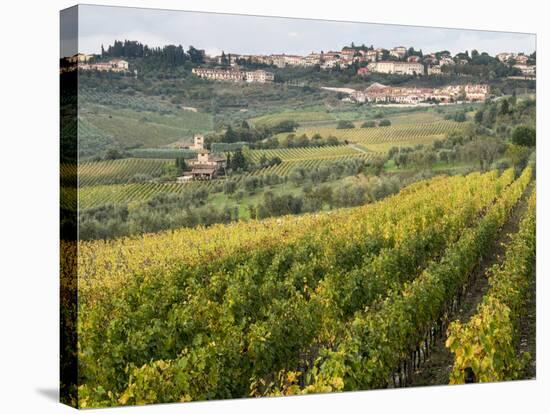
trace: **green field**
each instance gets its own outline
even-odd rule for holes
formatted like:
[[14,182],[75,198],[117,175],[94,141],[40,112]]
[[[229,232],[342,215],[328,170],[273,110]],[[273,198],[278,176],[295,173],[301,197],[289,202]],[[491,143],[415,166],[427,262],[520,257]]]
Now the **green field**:
[[143,111],[139,112],[131,109],[122,109],[105,106],[95,105],[81,114],[83,118],[104,134],[110,136],[124,148],[147,147],[163,146],[184,139],[189,140],[194,133],[204,133],[213,130],[212,117],[207,114],[184,111],[174,114],[160,114],[155,112]]
[[326,112],[327,111],[320,107],[318,108],[311,108],[291,110],[286,110],[249,119],[250,123],[256,126],[272,126],[283,121],[292,120],[300,123],[304,122],[327,121],[336,119],[330,114]]
[[94,154],[115,145],[123,149],[141,147],[159,147],[178,141],[189,141],[194,133],[206,133],[214,130],[212,115],[199,111],[185,110],[182,106],[173,104],[163,99],[128,95],[121,93],[101,93],[83,88],[79,105],[79,146],[86,150],[82,155]]

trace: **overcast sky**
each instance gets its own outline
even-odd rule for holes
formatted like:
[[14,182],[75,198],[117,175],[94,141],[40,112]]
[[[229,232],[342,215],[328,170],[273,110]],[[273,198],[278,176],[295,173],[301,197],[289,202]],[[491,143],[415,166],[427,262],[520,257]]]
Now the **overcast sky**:
[[[208,54],[218,54],[222,51],[241,54],[262,54],[281,53],[305,55],[313,51],[338,50],[352,42],[386,48],[401,46],[421,48],[424,53],[441,50],[449,50],[454,54],[460,51],[475,49],[493,54],[504,51],[532,53],[535,49],[535,35],[530,34],[390,25],[282,18],[248,16],[116,7],[79,5],[79,53],[99,53],[102,44],[106,47],[116,40],[137,40],[150,46],[163,46],[169,44],[182,44],[186,49],[190,44],[199,49],[205,49]],[[67,55],[68,49],[61,50],[62,55]]]

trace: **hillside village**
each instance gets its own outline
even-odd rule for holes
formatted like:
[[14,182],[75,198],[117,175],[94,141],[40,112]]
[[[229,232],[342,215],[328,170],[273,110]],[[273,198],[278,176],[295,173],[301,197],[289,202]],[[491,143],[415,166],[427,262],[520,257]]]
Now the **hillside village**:
[[[356,75],[367,76],[372,73],[425,76],[443,76],[452,72],[454,66],[464,66],[470,63],[476,51],[472,51],[472,57],[466,52],[461,52],[454,55],[447,51],[424,53],[411,47],[398,46],[388,49],[352,45],[337,51],[326,51],[312,52],[307,55],[279,54],[240,54],[230,53],[212,56],[201,50],[195,49],[203,65],[192,69],[196,76],[212,80],[257,83],[268,83],[274,81],[274,74],[266,69],[270,67],[278,68],[295,67],[318,67],[322,70],[347,69],[353,65],[357,66]],[[73,70],[77,67],[82,70],[91,70],[121,72],[129,72],[128,62],[122,59],[111,59],[103,62],[101,55],[80,53],[67,59],[69,63],[65,70]],[[495,55],[497,60],[515,69],[518,75],[533,79],[536,75],[535,58],[522,53],[502,52]],[[261,70],[245,70],[241,68],[252,65],[263,66]],[[479,56],[490,56],[483,53]]]
[[387,103],[408,104],[431,103],[440,103],[477,102],[484,101],[487,97],[489,93],[489,86],[485,84],[450,85],[440,88],[397,87],[392,87],[378,83],[374,83],[363,90],[355,91],[351,92],[348,100],[363,103]]

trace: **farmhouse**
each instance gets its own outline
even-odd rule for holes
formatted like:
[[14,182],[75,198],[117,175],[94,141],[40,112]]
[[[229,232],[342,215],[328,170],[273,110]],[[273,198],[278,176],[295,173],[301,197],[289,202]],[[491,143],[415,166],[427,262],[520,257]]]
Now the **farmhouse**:
[[127,72],[129,68],[128,62],[124,60],[120,59],[112,59],[112,60],[105,62],[89,63],[79,64],[79,69],[84,70],[110,71],[113,72]]
[[216,177],[226,166],[226,159],[225,155],[220,155],[212,154],[206,149],[199,150],[197,158],[188,162],[192,167],[191,175],[194,180],[210,180]]
[[71,63],[85,63],[89,61],[93,58],[94,58],[94,55],[81,53],[78,53],[68,58],[68,61]]
[[197,158],[186,161],[192,168],[191,172],[186,173],[182,176],[177,178],[178,183],[182,183],[194,180],[210,180],[216,177],[219,173],[225,169],[226,165],[226,159],[225,155],[217,154],[213,154],[204,148],[204,136],[197,133],[194,137],[193,144],[185,148],[197,150]]

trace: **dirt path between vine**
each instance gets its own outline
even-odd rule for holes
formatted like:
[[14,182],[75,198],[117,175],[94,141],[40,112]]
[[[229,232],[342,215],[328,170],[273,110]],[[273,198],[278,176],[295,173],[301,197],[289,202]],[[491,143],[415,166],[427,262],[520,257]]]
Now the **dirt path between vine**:
[[[519,223],[527,206],[527,201],[534,185],[531,183],[512,211],[510,218],[503,227],[489,249],[489,253],[484,258],[475,273],[475,281],[465,296],[457,312],[452,315],[450,320],[458,320],[462,323],[466,322],[475,314],[478,305],[488,289],[488,280],[485,274],[493,265],[502,263],[507,244],[510,240],[510,236],[518,231]],[[453,356],[445,346],[446,334],[437,339],[428,359],[412,376],[409,386],[447,385],[449,381],[449,376],[453,361]],[[533,354],[535,337],[534,333],[535,325],[533,321],[535,313],[534,306],[534,298],[528,304],[527,318],[530,322],[522,326],[522,337],[520,350],[527,350]],[[534,358],[530,369],[534,371]]]

